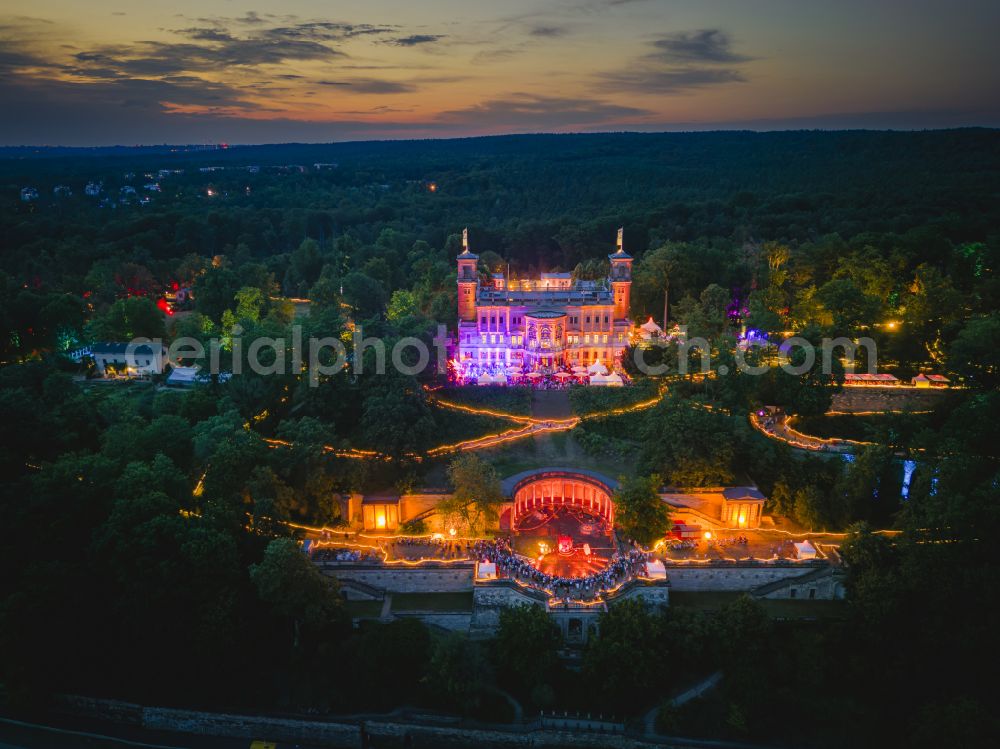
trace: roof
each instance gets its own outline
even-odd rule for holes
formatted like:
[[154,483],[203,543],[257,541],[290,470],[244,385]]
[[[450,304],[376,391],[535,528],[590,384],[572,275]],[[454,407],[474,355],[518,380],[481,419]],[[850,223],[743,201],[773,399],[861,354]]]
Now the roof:
[[167,379],[167,384],[187,384],[196,382],[199,370],[199,367],[184,367],[179,366],[174,367]]
[[385,494],[383,495],[365,495],[362,499],[362,505],[373,504],[398,504],[400,497],[399,495],[393,495]]
[[894,375],[887,373],[845,373],[844,377],[846,381],[850,382],[854,381],[871,382],[896,382],[899,380]]
[[609,259],[632,259],[632,256],[622,250],[619,250],[615,253],[608,255]]
[[951,382],[948,378],[942,375],[930,374],[926,376],[930,381],[935,382]]
[[541,273],[540,276],[543,279],[568,279],[572,277],[572,274],[569,272],[553,272],[549,273]]
[[[102,354],[125,354],[130,352],[136,355],[152,355],[154,351],[153,345],[149,343],[143,343],[135,344],[128,342],[97,342],[91,347],[93,355]],[[162,344],[160,347],[162,353]]]
[[527,291],[518,289],[497,290],[490,288],[479,288],[477,302],[482,305],[505,306],[515,305],[532,306],[554,305],[579,306],[583,307],[595,305],[610,306],[614,303],[612,291],[604,289],[581,288],[578,281],[575,288],[551,288]]
[[653,334],[661,334],[664,332],[651,316],[648,321],[644,323],[640,326],[640,329],[648,333]]
[[755,487],[730,487],[724,489],[722,493],[724,497],[727,501],[744,500],[756,500],[763,501],[766,497]]
[[463,259],[478,259],[478,255],[469,251],[470,250],[466,249],[456,257]]
[[526,317],[540,319],[553,319],[566,316],[566,312],[562,311],[540,309],[542,310],[535,310],[525,313]]
[[512,496],[520,484],[524,483],[531,479],[546,480],[546,479],[575,478],[587,480],[604,486],[611,493],[619,487],[619,482],[600,473],[586,469],[581,469],[557,467],[545,467],[521,472],[508,477],[502,480],[501,487],[505,496]]

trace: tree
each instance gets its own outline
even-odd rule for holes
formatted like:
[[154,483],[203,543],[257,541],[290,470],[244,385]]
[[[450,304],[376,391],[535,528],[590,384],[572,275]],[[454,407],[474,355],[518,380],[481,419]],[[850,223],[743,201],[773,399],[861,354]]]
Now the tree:
[[500,613],[499,629],[491,650],[502,682],[523,693],[529,693],[537,687],[551,683],[554,673],[559,667],[557,651],[561,644],[561,637],[558,628],[543,607],[531,605],[523,605],[502,609]]
[[224,311],[230,308],[237,292],[241,287],[238,275],[233,271],[224,267],[210,267],[201,275],[197,279],[193,290],[196,310],[214,321],[219,321]]
[[459,518],[462,524],[472,532],[482,532],[496,522],[499,516],[499,508],[505,500],[496,470],[493,466],[472,452],[462,454],[450,463],[447,470],[449,480],[454,488],[453,495],[439,505],[439,510],[445,517],[452,516]]
[[623,532],[629,537],[644,545],[648,545],[664,536],[669,528],[670,519],[668,507],[659,495],[661,480],[659,475],[653,474],[648,477],[631,477],[622,479],[620,487],[615,491],[613,498],[617,523]]
[[402,461],[425,449],[434,429],[434,421],[423,390],[412,376],[370,375],[364,390],[361,424],[363,437],[371,447],[387,454],[397,461]]
[[364,273],[356,271],[348,274],[343,280],[343,298],[353,309],[358,318],[364,319],[373,317],[382,311],[385,301],[385,291],[383,286],[375,279]]
[[796,491],[794,497],[794,515],[797,522],[805,528],[811,530],[821,530],[832,526],[827,495],[814,485],[808,485]]
[[815,298],[822,306],[830,320],[836,334],[851,335],[863,324],[869,326],[874,323],[878,308],[878,301],[865,295],[850,279],[836,279],[828,282],[816,291]]
[[439,640],[431,658],[427,681],[432,693],[443,695],[446,703],[464,713],[470,713],[479,707],[482,698],[481,689],[490,682],[492,674],[489,664],[478,644],[459,633],[452,633]]
[[87,336],[94,341],[129,341],[141,337],[154,339],[166,337],[163,315],[152,300],[146,297],[133,297],[117,300],[106,312],[95,317],[87,326]]
[[674,400],[664,401],[650,411],[641,428],[643,443],[640,465],[646,470],[659,473],[675,486],[705,486],[725,484],[733,480],[737,444],[745,428],[742,421],[718,411],[710,411],[697,401]]
[[616,604],[599,618],[599,635],[590,639],[584,655],[583,672],[589,682],[600,696],[601,704],[620,713],[635,710],[635,696],[655,693],[661,676],[669,667],[666,648],[659,632],[661,620],[645,606],[641,600],[629,599]]
[[1000,312],[994,312],[989,315],[968,320],[950,346],[948,360],[950,369],[964,379],[966,383],[973,387],[984,390],[1000,386]]
[[299,648],[303,629],[322,630],[334,623],[343,622],[345,615],[341,599],[338,595],[335,582],[321,574],[314,564],[306,557],[298,543],[291,539],[279,538],[269,542],[261,562],[250,566],[250,577],[262,602],[269,606],[275,615],[289,622],[293,648]]
[[398,290],[393,292],[388,305],[386,315],[387,319],[393,322],[397,322],[402,320],[419,314],[416,296],[413,292],[405,290]]

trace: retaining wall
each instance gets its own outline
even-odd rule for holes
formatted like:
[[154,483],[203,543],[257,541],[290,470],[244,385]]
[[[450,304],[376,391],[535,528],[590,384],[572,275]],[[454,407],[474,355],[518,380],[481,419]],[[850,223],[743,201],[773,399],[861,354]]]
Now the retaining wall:
[[346,565],[327,565],[321,567],[322,573],[347,580],[352,580],[393,593],[454,592],[467,592],[472,590],[474,566],[471,562],[451,565],[411,567],[407,566],[381,567]]
[[697,566],[692,564],[684,566],[667,566],[667,574],[673,592],[748,591],[761,585],[787,579],[791,580],[814,571],[817,567],[811,566],[791,567],[759,566],[754,567],[740,566]]
[[873,388],[848,386],[832,396],[831,410],[854,413],[854,412],[910,410],[929,410],[936,407],[949,396],[949,390],[944,388]]

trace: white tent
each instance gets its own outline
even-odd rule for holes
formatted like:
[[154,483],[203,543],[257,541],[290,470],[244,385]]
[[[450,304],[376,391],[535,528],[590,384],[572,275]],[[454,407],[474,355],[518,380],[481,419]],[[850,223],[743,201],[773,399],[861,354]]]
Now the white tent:
[[187,386],[194,385],[197,380],[197,376],[199,371],[199,367],[184,367],[178,366],[173,368],[166,381],[167,385],[176,386]]
[[621,376],[615,372],[610,373],[605,379],[608,386],[619,387],[623,386],[624,382]]
[[608,374],[608,370],[604,363],[600,361],[596,361],[589,366],[587,371],[591,374],[606,375]]
[[480,561],[477,565],[476,578],[480,580],[488,580],[497,579],[498,576],[495,563],[484,561]]
[[608,384],[608,380],[607,376],[600,374],[592,374],[589,379],[590,385],[596,385],[603,386]]
[[802,542],[795,542],[794,545],[796,552],[796,557],[799,559],[815,559],[817,555],[817,550],[807,539]]
[[646,577],[652,579],[667,579],[667,574],[663,562],[658,559],[653,558],[646,562]]
[[493,385],[505,381],[501,378],[496,378],[488,373],[480,375],[477,379],[477,385]]
[[649,340],[655,337],[662,337],[664,334],[662,329],[653,320],[651,316],[648,321],[640,326],[640,336],[645,340]]
[[586,374],[588,370],[583,366],[577,365],[572,367],[573,373],[579,375]]

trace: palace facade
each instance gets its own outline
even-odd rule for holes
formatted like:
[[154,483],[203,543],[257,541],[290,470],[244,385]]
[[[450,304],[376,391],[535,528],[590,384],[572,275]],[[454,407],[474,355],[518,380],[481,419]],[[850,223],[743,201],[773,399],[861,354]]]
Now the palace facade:
[[623,251],[621,229],[618,234],[617,252],[609,255],[610,271],[608,278],[600,280],[575,280],[570,273],[543,273],[538,279],[508,279],[502,274],[495,274],[487,280],[480,278],[477,255],[470,251],[467,228],[463,233],[463,251],[458,257],[458,308],[457,359],[461,365],[484,371],[514,366],[530,371],[603,362],[610,370],[628,344],[631,330],[630,301],[632,257]]

